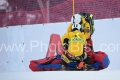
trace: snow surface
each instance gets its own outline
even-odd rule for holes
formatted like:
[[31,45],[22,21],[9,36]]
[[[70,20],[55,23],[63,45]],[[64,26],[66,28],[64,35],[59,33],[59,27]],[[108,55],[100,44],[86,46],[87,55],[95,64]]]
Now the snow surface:
[[120,71],[48,71],[46,72],[23,72],[25,73],[21,72],[23,73],[19,72],[21,73],[16,72],[8,73],[4,73],[0,74],[0,80],[120,80],[119,74],[120,76]]

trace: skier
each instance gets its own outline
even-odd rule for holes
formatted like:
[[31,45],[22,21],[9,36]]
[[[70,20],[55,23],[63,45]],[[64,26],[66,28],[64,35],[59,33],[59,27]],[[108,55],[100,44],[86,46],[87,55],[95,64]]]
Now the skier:
[[[66,69],[71,69],[69,70],[74,69],[78,69],[76,68],[80,65],[79,64],[81,65],[81,61],[82,63],[85,62],[87,64],[89,64],[87,60],[89,58],[85,52],[84,51],[84,47],[86,43],[86,40],[89,38],[90,34],[89,29],[90,31],[89,23],[86,23],[85,26],[85,30],[88,30],[88,32],[81,32],[79,31],[81,27],[79,24],[80,21],[81,23],[80,19],[78,23],[74,23],[72,26],[72,30],[63,35],[62,40],[62,44],[64,48],[67,52],[64,53],[66,54],[62,54],[63,63],[62,63],[63,65],[62,66],[63,68],[66,67]],[[90,66],[93,70],[94,70],[94,67]],[[78,16],[77,14],[76,16]]]
[[87,41],[90,37],[91,35],[90,31],[90,27],[89,23],[85,23],[84,26],[84,32],[80,31],[81,27],[79,24],[81,22],[81,18],[79,18],[75,19],[75,18],[76,17],[80,17],[78,16],[80,15],[76,14],[74,18],[73,22],[76,20],[76,21],[77,22],[72,24],[72,26],[71,31],[69,31],[65,34],[63,35],[62,39],[62,43],[64,50],[65,48],[65,52],[66,53],[62,54],[63,63],[62,64],[62,68],[66,70],[66,69],[71,70],[71,69],[76,70],[100,70],[108,67],[108,66],[110,62],[108,57],[106,53],[100,51],[96,52],[95,52],[91,49],[88,50],[89,45],[88,45]]

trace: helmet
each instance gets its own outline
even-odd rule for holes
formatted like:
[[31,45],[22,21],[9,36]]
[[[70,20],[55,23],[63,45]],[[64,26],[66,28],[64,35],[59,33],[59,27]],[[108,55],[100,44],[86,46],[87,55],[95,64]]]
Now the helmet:
[[77,23],[79,24],[81,21],[81,15],[77,14],[76,14],[72,16],[71,21],[72,24]]
[[79,30],[80,30],[81,26],[79,23],[75,23],[73,24],[72,25],[72,31]]

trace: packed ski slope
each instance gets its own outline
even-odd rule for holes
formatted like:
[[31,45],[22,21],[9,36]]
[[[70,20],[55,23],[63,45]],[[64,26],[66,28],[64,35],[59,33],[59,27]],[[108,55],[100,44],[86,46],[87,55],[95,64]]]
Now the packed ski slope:
[[13,73],[4,73],[0,74],[0,80],[119,80],[120,78],[119,76],[120,72],[120,71],[103,71],[105,72],[101,71],[97,72],[98,71],[92,72],[94,71],[87,71],[89,72],[83,71],[55,71],[57,72],[53,71],[49,71],[47,72],[33,72],[35,73],[31,72],[26,72],[22,73],[24,72],[15,73],[17,72]]
[[[29,25],[19,26],[11,26],[7,28],[0,28],[0,38],[1,36],[0,45],[0,80],[34,80],[32,79],[37,80],[48,80],[46,79],[53,80],[63,80],[70,79],[68,80],[79,79],[86,80],[91,79],[94,75],[94,79],[91,80],[111,80],[115,79],[116,80],[120,79],[119,75],[120,73],[120,59],[119,61],[120,55],[120,40],[119,36],[120,30],[120,22],[119,24],[120,18],[115,18],[113,19],[95,20],[95,31],[92,37],[94,45],[94,50],[97,51],[105,51],[108,55],[110,59],[110,64],[108,68],[98,72],[97,71],[95,72],[89,71],[91,72],[76,71],[78,72],[72,71],[65,71],[39,72],[32,72],[29,68],[29,64],[30,60],[38,59],[43,58],[46,56],[48,46],[49,42],[50,35],[54,33],[56,34],[60,34],[61,36],[66,32],[69,22],[58,23],[44,24]],[[18,44],[22,45],[22,49],[16,48],[16,45],[12,50],[10,49],[6,49],[5,46],[2,46],[3,43],[8,46],[8,44],[13,47],[13,43],[18,46]]]

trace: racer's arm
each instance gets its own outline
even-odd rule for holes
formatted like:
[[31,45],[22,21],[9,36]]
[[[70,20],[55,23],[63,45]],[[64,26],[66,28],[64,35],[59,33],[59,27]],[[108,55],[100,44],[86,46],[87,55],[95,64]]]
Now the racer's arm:
[[68,33],[65,33],[62,37],[62,46],[63,46],[68,43],[69,38]]

